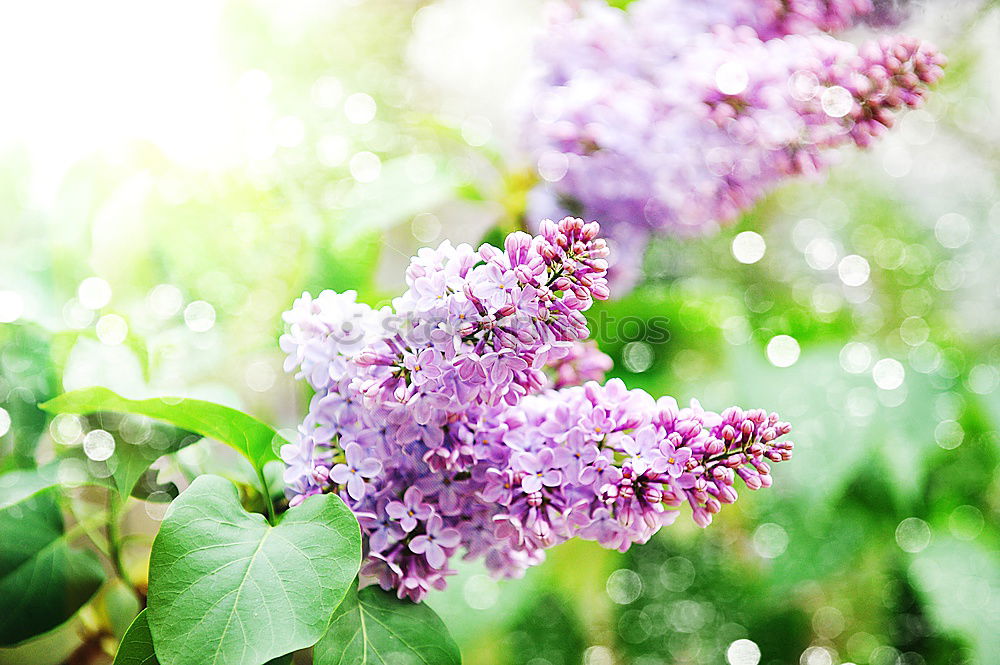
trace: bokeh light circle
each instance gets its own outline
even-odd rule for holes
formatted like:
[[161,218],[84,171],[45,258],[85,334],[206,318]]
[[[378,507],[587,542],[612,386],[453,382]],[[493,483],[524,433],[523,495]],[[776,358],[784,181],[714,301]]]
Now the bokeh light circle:
[[733,255],[740,263],[747,264],[752,264],[757,262],[765,256],[766,248],[766,242],[762,236],[752,231],[746,231],[740,233],[733,239],[731,249]]
[[766,350],[767,358],[774,366],[782,368],[789,367],[796,363],[800,355],[800,348],[798,342],[792,337],[788,335],[775,335],[768,343]]
[[98,462],[107,460],[114,454],[115,448],[115,441],[113,436],[107,431],[100,429],[96,429],[87,433],[83,440],[83,448],[84,452],[89,459]]
[[901,386],[905,379],[905,370],[902,364],[897,360],[890,358],[885,358],[876,362],[872,370],[873,380],[878,387],[884,390],[893,390]]
[[929,545],[931,538],[931,533],[929,525],[922,519],[915,517],[910,517],[901,521],[897,527],[895,533],[895,538],[898,545],[903,551],[910,553],[917,553],[923,551]]
[[739,639],[732,642],[729,646],[726,652],[726,658],[729,665],[758,665],[761,659],[761,653],[760,649],[756,643],[748,639]]
[[626,605],[635,601],[642,594],[643,584],[641,577],[635,571],[628,569],[618,569],[609,575],[606,585],[606,591],[610,599],[617,604]]

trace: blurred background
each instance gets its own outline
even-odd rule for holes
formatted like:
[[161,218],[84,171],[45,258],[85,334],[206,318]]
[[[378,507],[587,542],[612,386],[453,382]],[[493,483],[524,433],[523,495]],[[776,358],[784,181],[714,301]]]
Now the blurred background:
[[[794,425],[795,459],[777,469],[772,490],[744,495],[703,531],[684,519],[624,555],[576,540],[557,548],[522,580],[494,581],[477,566],[463,566],[448,589],[427,600],[450,626],[469,664],[568,665],[719,663],[771,665],[926,665],[1000,662],[1000,261],[1000,11],[971,1],[912,3],[906,32],[934,41],[949,57],[948,73],[923,110],[913,111],[871,152],[848,151],[826,180],[789,184],[714,238],[656,241],[638,289],[589,313],[636,322],[625,334],[594,334],[628,385],[721,409],[733,403],[771,408]],[[70,435],[24,414],[50,394],[99,383],[126,394],[178,394],[225,402],[284,428],[296,427],[309,397],[282,369],[281,314],[303,290],[356,289],[371,304],[400,292],[403,265],[415,248],[449,240],[474,243],[517,227],[533,175],[518,146],[516,104],[541,17],[538,1],[182,0],[167,3],[103,0],[87,3],[40,0],[0,8],[0,465],[15,465],[31,432],[43,431],[50,448]],[[0,649],[0,663],[61,663],[94,636],[111,641],[132,616],[112,585],[69,624],[19,649]],[[178,482],[206,470],[240,479],[250,473],[236,457],[203,442],[158,461],[160,477]],[[162,504],[134,501],[127,565],[141,580]],[[658,339],[653,319],[668,321],[669,340]]]

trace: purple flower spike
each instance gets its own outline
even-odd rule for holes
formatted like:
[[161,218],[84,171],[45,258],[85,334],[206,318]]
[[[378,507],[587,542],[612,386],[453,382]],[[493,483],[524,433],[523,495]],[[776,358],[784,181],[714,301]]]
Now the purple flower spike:
[[409,289],[388,308],[376,311],[357,303],[353,294],[303,295],[288,314],[289,333],[281,339],[293,369],[316,389],[297,441],[281,448],[291,508],[313,494],[336,492],[349,501],[367,541],[362,577],[415,602],[447,584],[449,557],[481,558],[492,573],[515,578],[543,560],[544,550],[577,535],[623,551],[674,520],[686,503],[696,523],[705,526],[722,507],[737,500],[736,483],[760,490],[773,484],[771,465],[791,458],[790,426],[763,410],[726,409],[721,415],[627,388],[622,381],[590,382],[610,365],[596,347],[579,344],[589,333],[583,311],[606,294],[607,248],[596,224],[568,218],[541,223],[539,235],[512,234],[500,248],[443,245],[419,251],[406,272]]
[[892,125],[898,112],[921,105],[929,87],[941,77],[945,59],[931,46],[897,34],[860,47],[825,33],[849,28],[861,20],[883,20],[870,0],[635,0],[624,12],[600,0],[560,4],[537,46],[540,69],[530,107],[523,112],[526,146],[544,179],[528,197],[531,217],[556,216],[572,208],[601,221],[616,256],[611,279],[617,290],[630,288],[640,277],[644,250],[653,233],[687,236],[715,233],[788,179],[821,173],[837,159],[838,148],[851,145],[866,149]]

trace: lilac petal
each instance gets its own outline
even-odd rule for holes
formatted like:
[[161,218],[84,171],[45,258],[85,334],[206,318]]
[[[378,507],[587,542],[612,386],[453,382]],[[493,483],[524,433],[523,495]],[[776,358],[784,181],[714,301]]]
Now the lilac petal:
[[561,471],[555,469],[551,469],[544,474],[541,480],[542,484],[546,486],[552,487],[560,485],[562,481],[562,475]]
[[684,473],[677,477],[678,486],[684,489],[690,489],[694,487],[696,479],[695,475],[691,473]]
[[535,475],[528,475],[523,478],[521,485],[523,492],[530,493],[540,491],[542,487],[542,480]]
[[492,484],[483,489],[480,493],[481,498],[488,503],[497,503],[501,499],[503,487],[497,484]]
[[423,498],[423,492],[417,487],[412,485],[406,489],[403,498],[403,502],[407,507],[412,507],[420,503]]
[[374,458],[366,458],[359,464],[358,469],[359,474],[367,478],[371,478],[377,475],[382,470],[382,465],[380,461]]
[[650,465],[649,465],[652,470],[657,473],[661,473],[665,472],[670,465],[665,457],[661,457],[657,456],[652,461]]
[[371,551],[380,551],[385,549],[388,544],[388,530],[384,529],[380,529],[370,533],[368,542]]
[[330,472],[330,478],[334,483],[343,484],[347,482],[353,475],[349,467],[345,464],[336,464]]
[[359,501],[364,498],[366,487],[364,481],[360,476],[355,474],[351,478],[347,483],[347,490],[350,497],[357,501]]
[[457,529],[449,528],[443,530],[436,535],[435,541],[443,547],[457,547],[460,542],[461,535]]
[[436,542],[429,542],[425,554],[428,564],[435,569],[439,569],[443,567],[446,562],[446,556],[444,551]]
[[565,447],[560,447],[554,450],[554,454],[552,464],[558,468],[564,468],[577,459],[573,451]]
[[436,448],[441,446],[444,441],[444,429],[440,427],[430,427],[423,430],[422,435],[424,443],[430,448]]
[[351,442],[346,445],[344,451],[347,464],[353,467],[357,467],[359,463],[363,460],[363,452],[361,448],[357,443]]
[[528,473],[534,473],[541,470],[542,466],[538,457],[531,453],[521,453],[517,458],[516,462],[519,469]]
[[425,552],[432,543],[427,535],[421,535],[415,537],[409,544],[409,549],[416,554],[421,554]]
[[509,382],[512,376],[511,372],[507,368],[502,362],[501,360],[497,359],[492,366],[490,372],[490,379],[497,384],[503,385]]
[[442,528],[443,524],[442,518],[438,515],[434,513],[429,519],[426,526],[427,532],[433,534],[438,532]]
[[300,449],[299,445],[293,444],[286,444],[281,446],[280,451],[280,458],[287,464],[294,464],[296,459],[300,453]]

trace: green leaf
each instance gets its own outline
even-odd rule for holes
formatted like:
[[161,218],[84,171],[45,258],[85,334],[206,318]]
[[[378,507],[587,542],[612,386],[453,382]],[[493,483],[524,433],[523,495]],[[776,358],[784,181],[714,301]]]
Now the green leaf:
[[139,479],[132,489],[131,496],[138,499],[155,503],[168,503],[177,498],[179,494],[179,490],[176,484],[172,482],[159,483],[157,479],[157,472],[152,469],[148,469],[141,474]]
[[275,451],[275,444],[286,443],[271,427],[245,413],[217,404],[200,400],[176,398],[157,398],[138,400],[124,398],[104,387],[92,387],[63,394],[41,405],[42,409],[54,413],[88,414],[98,412],[118,412],[139,415],[164,421],[184,429],[229,445],[245,456],[259,471],[266,462],[279,459]]
[[147,610],[143,610],[136,617],[124,635],[118,649],[113,665],[160,665],[154,651],[152,637],[148,625]]
[[[142,610],[136,617],[121,640],[113,665],[159,665],[154,649],[152,637],[148,625],[147,610]],[[287,654],[269,661],[266,665],[289,665],[292,660],[292,654]]]
[[[101,429],[111,434],[115,442],[114,453],[105,463],[110,472],[109,483],[123,501],[129,496],[151,464],[164,455],[173,453],[200,440],[200,435],[174,427],[150,422],[144,418],[126,414],[101,412],[87,417],[89,429]],[[74,453],[83,454],[79,448],[74,448]]]
[[290,653],[273,659],[267,662],[266,665],[290,665],[293,659],[294,653]]
[[461,654],[443,622],[426,604],[417,604],[399,599],[393,594],[376,587],[368,587],[355,594],[351,593],[337,609],[326,634],[314,648],[314,665],[354,665],[358,664],[387,665],[402,662],[430,665],[461,665]]
[[202,475],[171,504],[155,540],[150,558],[149,621],[159,660],[165,665],[256,665],[316,643],[323,636],[333,612],[343,598],[360,567],[360,529],[352,513],[336,495],[316,495],[285,514],[277,526],[270,527],[261,514],[246,513],[240,505],[235,486],[218,476]]
[[57,492],[52,480],[35,471],[14,471],[0,477],[0,596],[3,600],[5,616],[18,618],[0,622],[0,646],[12,645],[50,630],[66,621],[88,602],[105,580],[104,571],[93,553],[71,548],[64,528]]
[[0,328],[0,348],[3,352],[0,358],[0,408],[6,410],[11,420],[9,431],[0,438],[0,470],[19,468],[29,468],[34,466],[34,453],[39,438],[44,431],[47,421],[47,415],[38,408],[38,403],[55,395],[57,391],[57,382],[50,356],[49,335],[36,326],[16,324],[2,324]]

